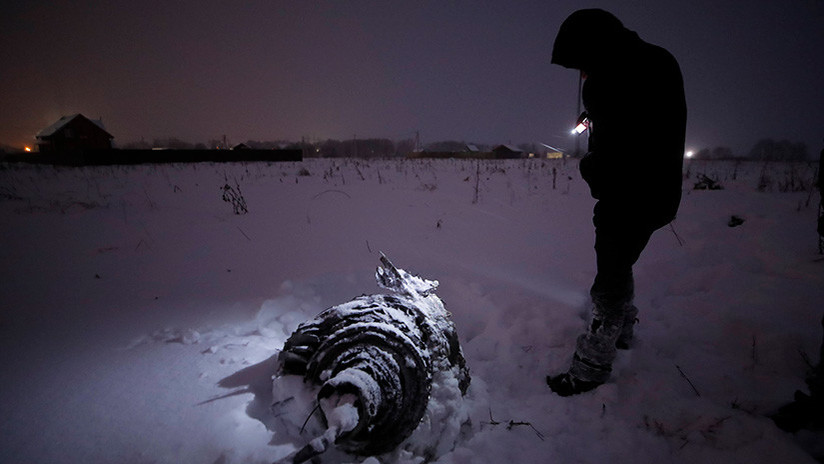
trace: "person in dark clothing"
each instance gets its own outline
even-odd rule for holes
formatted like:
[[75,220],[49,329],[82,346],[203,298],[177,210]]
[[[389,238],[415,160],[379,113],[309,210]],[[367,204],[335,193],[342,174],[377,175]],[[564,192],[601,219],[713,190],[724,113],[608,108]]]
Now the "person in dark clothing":
[[819,212],[817,229],[819,236],[819,254],[824,254],[824,179],[822,179],[822,165],[824,165],[824,149],[820,151],[818,174],[818,187],[820,194]]
[[680,203],[686,119],[686,106],[681,70],[675,58],[665,49],[645,42],[612,14],[599,9],[584,9],[571,14],[561,26],[553,46],[552,63],[580,71],[584,80],[582,97],[589,125],[589,150],[580,163],[580,171],[597,203],[594,208],[595,244],[597,271],[590,293],[593,305],[592,318],[587,331],[578,338],[571,367],[567,373],[547,377],[547,383],[554,392],[563,396],[589,391],[608,380],[617,348],[629,348],[638,311],[633,304],[634,288],[632,269],[653,233],[674,219]]
[[[794,433],[802,429],[820,430],[824,429],[824,338],[822,338],[819,353],[819,362],[809,370],[805,380],[810,393],[807,394],[799,390],[794,393],[794,401],[781,407],[771,417],[779,428],[789,432]],[[819,234],[819,253],[824,254],[824,179],[822,179],[822,164],[824,164],[824,148],[820,153],[817,184],[820,194],[818,225],[817,229]],[[822,333],[824,336],[824,316],[822,316]]]
[[824,163],[824,148],[821,149],[819,156],[819,169],[817,185],[823,200],[824,200],[824,180],[821,174],[822,163]]
[[[793,401],[779,408],[777,412],[770,416],[780,429],[793,433],[802,429],[817,430],[824,430],[824,339],[822,339],[819,355],[819,362],[808,371],[805,381],[811,393],[807,394],[799,390],[795,392]],[[822,318],[822,328],[824,331],[824,318]]]

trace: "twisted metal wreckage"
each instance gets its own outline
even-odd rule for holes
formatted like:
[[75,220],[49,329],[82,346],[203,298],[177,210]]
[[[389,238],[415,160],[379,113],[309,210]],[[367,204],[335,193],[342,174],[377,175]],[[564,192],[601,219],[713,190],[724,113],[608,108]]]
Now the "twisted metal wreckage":
[[[294,408],[296,379],[300,379],[301,388],[317,395],[304,399],[303,413],[306,417],[301,432],[313,416],[320,421],[321,434],[281,462],[299,463],[316,459],[332,445],[345,452],[362,456],[375,456],[390,452],[406,441],[424,420],[431,397],[443,394],[432,390],[444,388],[441,384],[450,384],[461,392],[451,394],[460,401],[469,386],[470,378],[454,326],[441,300],[434,294],[439,282],[414,276],[396,267],[383,255],[376,273],[377,283],[392,294],[363,295],[351,301],[325,310],[313,319],[303,323],[287,340],[278,359],[279,368],[273,382],[273,413],[294,415],[301,408]],[[450,380],[433,382],[433,378]]]

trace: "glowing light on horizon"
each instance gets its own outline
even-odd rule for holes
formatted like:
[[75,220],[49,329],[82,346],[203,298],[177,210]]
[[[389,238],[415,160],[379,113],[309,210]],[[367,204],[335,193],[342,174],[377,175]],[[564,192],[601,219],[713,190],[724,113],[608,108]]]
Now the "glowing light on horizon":
[[692,158],[694,156],[694,152],[690,150],[685,152],[685,157],[688,158]]
[[33,150],[29,147],[28,146],[24,147],[25,152],[30,152]]

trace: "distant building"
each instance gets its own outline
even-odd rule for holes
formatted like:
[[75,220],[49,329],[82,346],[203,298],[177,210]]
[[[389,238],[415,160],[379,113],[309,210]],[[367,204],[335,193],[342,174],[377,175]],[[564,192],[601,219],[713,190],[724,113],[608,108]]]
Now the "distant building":
[[246,150],[251,148],[246,144],[244,143],[239,143],[231,148],[231,150]]
[[58,121],[39,132],[36,137],[39,150],[42,154],[71,153],[86,150],[100,150],[111,149],[113,136],[103,128],[102,121],[88,119],[80,113],[68,116],[63,116]]
[[542,143],[540,144],[544,147],[543,151],[547,159],[561,159],[565,157],[565,154],[563,150]]
[[517,148],[510,145],[502,144],[504,145],[499,145],[492,149],[492,152],[495,154],[495,158],[502,159],[520,158],[523,157],[523,152]]

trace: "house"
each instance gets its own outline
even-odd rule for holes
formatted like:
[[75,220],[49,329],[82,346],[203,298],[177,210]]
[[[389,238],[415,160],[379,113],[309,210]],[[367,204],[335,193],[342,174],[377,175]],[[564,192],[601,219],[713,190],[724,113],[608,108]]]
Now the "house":
[[111,149],[113,136],[104,129],[101,120],[91,120],[79,113],[73,115],[61,117],[58,121],[42,130],[36,135],[39,151],[44,154],[65,153],[74,153],[89,150],[100,150]]
[[523,157],[523,152],[517,148],[510,145],[502,144],[504,145],[499,145],[492,149],[492,151],[497,159],[506,159],[519,158]]
[[540,143],[544,148],[545,154],[547,159],[564,159],[565,155],[564,151],[558,148],[546,144]]

